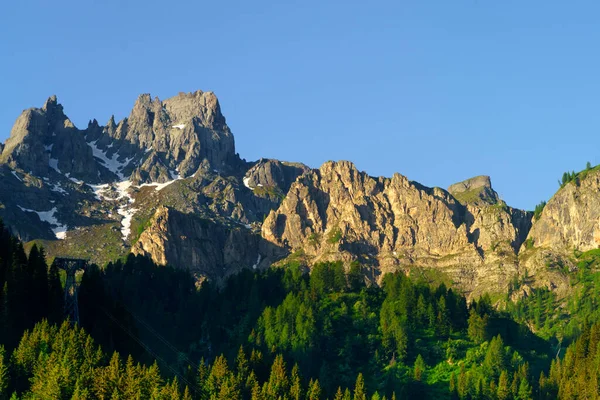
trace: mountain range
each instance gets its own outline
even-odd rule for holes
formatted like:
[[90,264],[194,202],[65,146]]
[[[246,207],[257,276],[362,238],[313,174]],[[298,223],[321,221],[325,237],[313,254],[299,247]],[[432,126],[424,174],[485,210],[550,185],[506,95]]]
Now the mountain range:
[[19,239],[44,246],[49,257],[66,256],[86,258],[100,265],[131,253],[145,255],[155,262],[190,270],[199,283],[205,279],[218,281],[244,268],[261,269],[293,260],[308,267],[319,261],[342,260],[347,267],[358,261],[367,280],[378,282],[384,273],[396,271],[446,282],[472,297],[485,293],[504,293],[517,280],[520,284],[515,296],[526,296],[532,287],[544,287],[563,294],[569,287],[567,273],[577,269],[577,255],[598,248],[600,237],[600,171],[590,167],[565,182],[539,213],[509,207],[493,189],[489,176],[477,176],[444,189],[427,187],[396,173],[391,178],[370,176],[347,161],[327,162],[316,170],[301,163],[267,159],[249,162],[236,153],[234,139],[214,93],[198,91],[161,100],[145,94],[138,97],[129,116],[118,122],[112,117],[102,126],[93,118],[83,130],[72,124],[54,95],[40,108],[28,108],[18,117],[5,143],[0,145],[0,217]]

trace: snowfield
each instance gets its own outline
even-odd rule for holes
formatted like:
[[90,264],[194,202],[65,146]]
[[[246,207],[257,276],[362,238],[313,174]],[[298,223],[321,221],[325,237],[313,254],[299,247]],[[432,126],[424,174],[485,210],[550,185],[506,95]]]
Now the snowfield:
[[54,207],[48,211],[37,211],[30,209],[25,208],[18,205],[16,206],[24,212],[31,212],[36,213],[41,221],[49,223],[53,227],[51,228],[57,239],[65,239],[67,231],[67,226],[60,223],[55,216],[55,214],[57,211],[56,207]]

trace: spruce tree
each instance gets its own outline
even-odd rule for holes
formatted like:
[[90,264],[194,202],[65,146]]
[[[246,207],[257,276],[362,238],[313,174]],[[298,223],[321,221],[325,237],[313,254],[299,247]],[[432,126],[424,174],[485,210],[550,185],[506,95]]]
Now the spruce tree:
[[311,378],[307,392],[306,399],[309,400],[321,400],[321,388],[318,379],[312,380]]
[[278,398],[287,395],[289,388],[289,381],[287,376],[286,367],[285,363],[282,356],[278,355],[275,359],[271,367],[271,371],[268,383],[268,388],[267,395],[272,398]]
[[343,400],[343,393],[341,389],[342,388],[338,386],[338,388],[334,397],[334,400]]
[[4,399],[8,397],[9,377],[8,371],[8,367],[6,364],[6,356],[4,346],[0,345],[0,399]]
[[509,380],[507,371],[503,370],[500,374],[499,380],[498,381],[497,392],[497,396],[498,400],[507,400],[510,398],[511,392]]
[[292,400],[300,400],[302,397],[302,390],[301,379],[298,365],[294,364],[291,372],[290,385],[290,396]]
[[59,323],[63,319],[64,311],[64,292],[61,283],[57,265],[54,262],[49,269],[48,278],[48,297],[49,317],[49,321],[53,323]]
[[359,373],[356,380],[354,391],[354,400],[366,400],[367,398],[365,387],[364,378],[362,373]]
[[191,397],[190,391],[187,385],[186,384],[183,395],[182,400],[192,400],[192,395]]
[[347,387],[344,392],[344,395],[343,400],[352,400],[352,396],[350,391]]
[[423,358],[419,353],[416,360],[414,365],[413,376],[414,380],[419,382],[422,380],[426,367],[426,366],[425,362]]

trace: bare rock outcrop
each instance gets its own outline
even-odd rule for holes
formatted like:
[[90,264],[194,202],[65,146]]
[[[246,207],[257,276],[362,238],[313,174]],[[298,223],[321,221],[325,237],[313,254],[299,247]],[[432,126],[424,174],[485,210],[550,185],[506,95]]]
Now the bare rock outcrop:
[[257,268],[269,265],[266,257],[269,252],[266,245],[261,252],[261,240],[259,236],[242,227],[230,228],[196,216],[182,213],[167,207],[159,207],[152,219],[150,226],[141,234],[139,239],[132,249],[132,253],[148,256],[159,265],[172,265],[180,268],[189,269],[197,278],[204,277],[218,281],[239,270],[246,267]]
[[82,131],[78,130],[63,112],[63,108],[57,101],[56,96],[52,96],[46,102],[42,108],[32,108],[24,111],[18,118],[13,127],[0,156],[0,163],[5,163],[13,168],[19,168],[36,176],[43,177],[57,174],[63,174],[81,180],[96,181],[99,177],[106,176],[110,173],[95,162],[92,151],[86,143]]
[[287,193],[291,185],[296,179],[296,178],[309,170],[306,165],[299,163],[293,163],[271,159],[259,159],[249,170],[245,175],[244,180],[245,185],[251,189],[264,188],[263,190],[274,189],[283,194]]
[[452,185],[448,188],[448,192],[461,202],[468,204],[475,204],[479,205],[484,204],[495,204],[499,202],[499,196],[493,189],[491,185],[491,180],[489,176],[482,176],[474,177]]
[[[407,270],[413,267],[433,268],[442,272],[468,292],[501,291],[518,271],[516,253],[528,230],[531,214],[510,208],[503,203],[462,204],[449,193],[439,188],[427,188],[397,173],[391,178],[374,178],[358,171],[351,162],[326,162],[320,169],[307,172],[296,180],[278,210],[271,212],[262,227],[262,235],[266,240],[293,251],[301,250],[314,261],[335,259],[350,260],[357,259],[373,267],[374,278],[381,273],[400,269]],[[488,179],[487,188],[494,193]]]
[[524,244],[521,248],[519,255],[521,264],[536,281],[536,285],[561,292],[566,292],[568,288],[568,279],[564,272],[573,272],[577,269],[576,264],[576,254],[600,248],[600,170],[591,170],[580,172],[575,180],[566,184],[548,201],[539,217],[534,223]]

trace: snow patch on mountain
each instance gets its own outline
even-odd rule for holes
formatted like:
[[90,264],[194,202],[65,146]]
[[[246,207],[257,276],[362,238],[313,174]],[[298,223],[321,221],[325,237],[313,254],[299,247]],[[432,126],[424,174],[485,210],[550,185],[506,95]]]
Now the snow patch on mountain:
[[49,160],[49,166],[60,174],[62,174],[61,170],[58,167],[58,160],[59,159],[51,158]]
[[155,191],[159,191],[170,185],[176,181],[184,179],[179,173],[178,169],[174,170],[176,171],[169,171],[170,176],[173,179],[164,183],[155,183],[157,182],[146,183],[139,185],[138,188],[141,187],[155,187]]
[[11,170],[11,174],[17,179],[22,182],[24,181],[17,175],[19,174],[15,173],[17,172],[13,170],[12,172]]
[[61,183],[55,183],[50,189],[50,190],[64,195],[69,193],[59,184]]
[[105,192],[110,189],[110,185],[108,184],[101,184],[97,185],[89,184],[85,184],[90,187],[94,193],[95,197],[100,201],[105,200],[114,200],[105,196]]
[[112,172],[118,176],[120,180],[124,180],[124,176],[122,172],[125,167],[133,160],[133,157],[127,158],[123,161],[119,161],[119,157],[118,153],[114,153],[112,157],[108,157],[107,152],[100,149],[96,145],[98,140],[90,142],[86,142],[88,146],[92,149],[93,156],[99,160],[108,170]]
[[124,218],[121,221],[122,229],[121,227],[122,239],[124,241],[126,241],[131,232],[131,225],[132,219],[138,209],[132,208],[128,208],[126,204],[125,206],[120,207],[116,212]]
[[253,190],[255,190],[249,185],[250,177],[244,177],[243,179],[243,183],[248,189]]
[[258,269],[257,268],[260,263],[261,259],[261,255],[259,253],[257,259],[257,260],[255,264],[251,267],[254,269]]
[[16,206],[24,212],[31,212],[36,213],[41,221],[46,222],[52,226],[51,228],[57,239],[65,239],[67,231],[67,225],[63,225],[59,222],[55,216],[57,210],[55,206],[50,211],[37,211],[30,209],[25,208],[18,205]]

